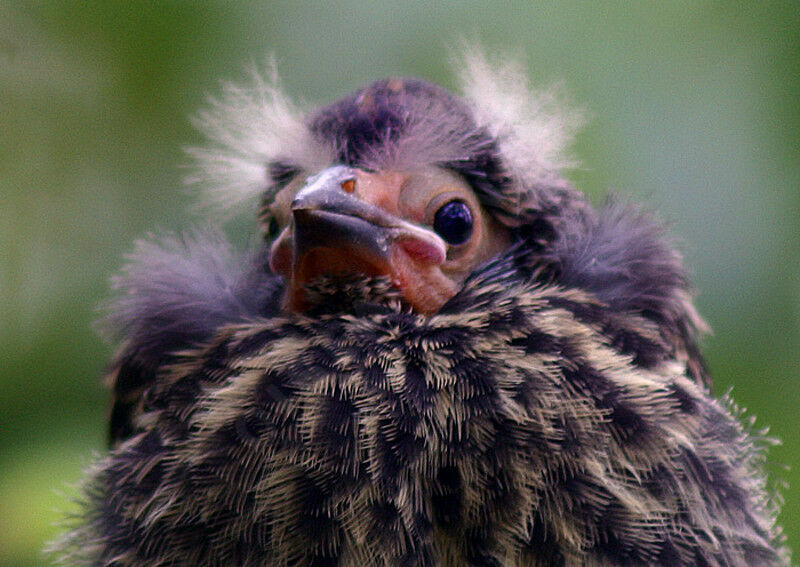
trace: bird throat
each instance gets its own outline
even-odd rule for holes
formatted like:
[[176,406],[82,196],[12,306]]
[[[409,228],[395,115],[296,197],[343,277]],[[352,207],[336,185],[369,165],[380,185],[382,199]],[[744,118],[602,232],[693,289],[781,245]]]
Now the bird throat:
[[286,299],[292,311],[315,312],[345,312],[354,305],[370,303],[383,305],[394,302],[401,295],[390,275],[388,265],[377,261],[371,261],[367,256],[353,253],[349,250],[336,248],[317,248],[303,255],[301,261],[295,263]]
[[316,316],[324,314],[362,313],[372,311],[381,312],[402,310],[406,305],[401,292],[393,285],[389,276],[385,275],[372,276],[364,274],[351,273],[338,275],[326,275],[315,278],[303,286],[304,311],[307,315]]

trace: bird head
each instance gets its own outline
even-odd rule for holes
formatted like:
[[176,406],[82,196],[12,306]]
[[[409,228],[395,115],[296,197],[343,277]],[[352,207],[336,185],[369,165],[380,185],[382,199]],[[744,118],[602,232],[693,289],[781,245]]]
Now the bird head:
[[495,137],[476,122],[474,112],[465,101],[434,85],[417,79],[390,79],[378,81],[316,112],[305,121],[314,144],[327,150],[330,163],[321,170],[309,171],[287,158],[269,164],[274,175],[261,211],[262,226],[273,239],[270,248],[270,268],[286,279],[285,309],[304,312],[314,301],[315,294],[308,290],[318,282],[352,281],[352,277],[384,278],[414,312],[433,315],[455,294],[475,268],[509,247],[514,238],[513,227],[522,224],[518,189],[515,194]]
[[[283,310],[300,313],[325,304],[327,310],[342,311],[346,301],[359,297],[399,299],[415,313],[435,315],[486,262],[505,251],[526,256],[514,260],[516,282],[534,275],[551,283],[585,290],[620,312],[639,312],[685,337],[704,325],[692,308],[681,259],[663,235],[661,225],[633,207],[610,205],[598,210],[566,180],[563,172],[572,165],[566,150],[581,114],[566,110],[554,92],[529,90],[524,69],[513,61],[490,61],[481,54],[470,53],[463,59],[461,96],[420,79],[395,78],[376,81],[314,112],[300,110],[283,94],[275,74],[269,82],[255,72],[253,84],[244,87],[229,85],[197,119],[211,145],[190,151],[198,162],[194,179],[208,188],[212,204],[227,207],[255,196],[261,199],[259,218],[267,243],[270,270],[285,280]],[[341,306],[330,298],[343,298]]]

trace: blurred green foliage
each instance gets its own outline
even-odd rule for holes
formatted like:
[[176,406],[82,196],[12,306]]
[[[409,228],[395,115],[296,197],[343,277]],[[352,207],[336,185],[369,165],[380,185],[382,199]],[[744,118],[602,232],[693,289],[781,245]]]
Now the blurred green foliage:
[[490,4],[485,2],[323,3],[273,2],[51,2],[0,4],[0,565],[42,565],[42,544],[57,534],[83,470],[104,447],[106,393],[97,381],[111,350],[91,330],[95,307],[107,294],[107,277],[118,269],[133,240],[152,230],[188,228],[194,220],[181,182],[182,146],[202,143],[187,119],[224,80],[241,80],[247,64],[275,54],[288,91],[304,101],[325,103],[371,79],[388,75],[417,75],[452,87],[447,51],[460,37],[525,57],[534,85],[561,81],[572,99],[589,110],[590,122],[575,144],[584,167],[571,174],[577,186],[598,197],[610,190],[647,203],[671,223],[700,289],[699,306],[717,332],[705,345],[718,393],[733,387],[734,398],[784,443],[769,453],[775,475],[789,482],[782,521],[795,548],[800,540],[800,384],[800,280],[798,266],[800,251],[800,7],[796,2],[741,3],[731,2]]

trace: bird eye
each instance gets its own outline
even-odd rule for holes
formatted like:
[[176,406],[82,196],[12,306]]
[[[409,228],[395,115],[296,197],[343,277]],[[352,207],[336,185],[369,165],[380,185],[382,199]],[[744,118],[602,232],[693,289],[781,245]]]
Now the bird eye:
[[434,217],[433,227],[435,232],[441,236],[448,244],[457,245],[465,243],[472,234],[473,224],[472,214],[468,206],[463,201],[455,200],[447,203],[437,210]]

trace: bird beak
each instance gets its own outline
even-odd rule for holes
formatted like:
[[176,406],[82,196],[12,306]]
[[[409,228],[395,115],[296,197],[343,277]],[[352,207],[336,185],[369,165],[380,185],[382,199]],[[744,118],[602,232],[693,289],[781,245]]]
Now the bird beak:
[[411,223],[379,206],[388,194],[397,194],[399,187],[388,187],[391,183],[387,177],[345,166],[334,166],[309,179],[306,186],[298,191],[291,205],[292,219],[289,226],[273,245],[270,264],[274,272],[283,274],[289,282],[288,307],[293,310],[306,309],[305,285],[318,277],[357,274],[372,276],[387,275],[402,292],[404,271],[397,268],[398,249],[402,251],[405,258],[428,265],[441,265],[446,259],[447,248],[444,241],[432,231]]

